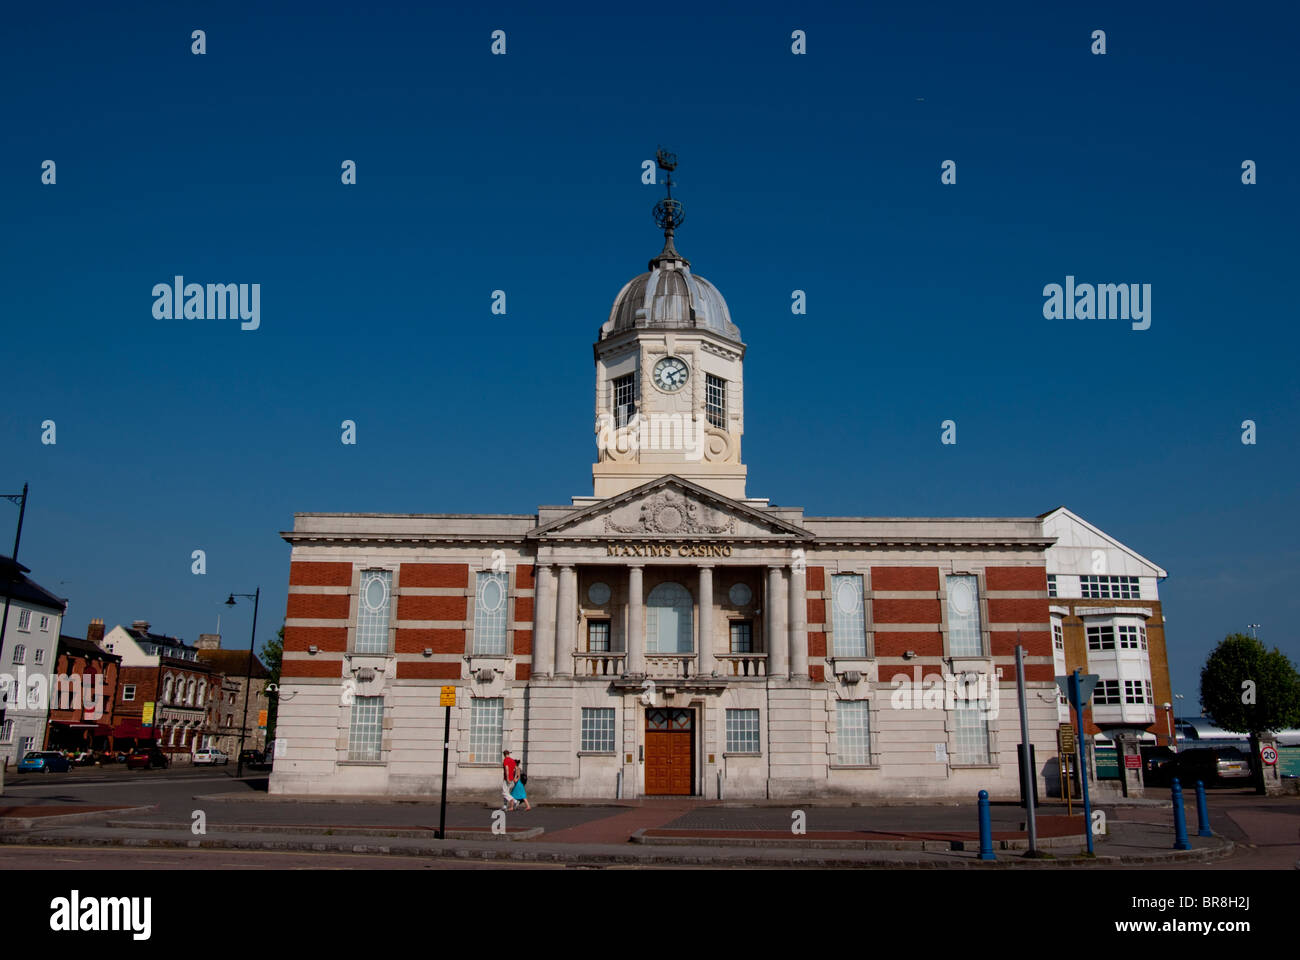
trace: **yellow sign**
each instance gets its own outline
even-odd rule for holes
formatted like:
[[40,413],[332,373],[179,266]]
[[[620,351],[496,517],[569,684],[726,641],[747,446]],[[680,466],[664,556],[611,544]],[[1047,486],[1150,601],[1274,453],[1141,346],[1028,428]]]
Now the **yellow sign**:
[[1075,729],[1071,724],[1060,724],[1058,727],[1058,746],[1061,753],[1072,753],[1076,750]]
[[440,706],[448,707],[456,705],[456,695],[457,687],[453,685],[441,686]]
[[142,727],[151,727],[153,724],[155,708],[155,703],[151,701],[144,703],[141,721]]
[[264,709],[259,711],[258,716],[258,724],[259,728],[264,728],[267,726],[268,710]]

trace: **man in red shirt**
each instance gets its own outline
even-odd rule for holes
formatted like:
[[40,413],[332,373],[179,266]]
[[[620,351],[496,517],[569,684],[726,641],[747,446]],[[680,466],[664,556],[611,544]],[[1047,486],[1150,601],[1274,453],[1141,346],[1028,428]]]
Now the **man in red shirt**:
[[503,774],[504,778],[502,790],[506,811],[513,811],[517,804],[510,791],[517,776],[517,761],[511,757],[509,750],[503,750]]

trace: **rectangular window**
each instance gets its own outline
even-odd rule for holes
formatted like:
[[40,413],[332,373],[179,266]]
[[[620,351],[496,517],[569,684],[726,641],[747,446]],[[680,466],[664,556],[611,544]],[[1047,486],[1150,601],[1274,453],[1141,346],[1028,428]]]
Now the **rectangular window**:
[[946,578],[949,645],[949,656],[983,656],[983,649],[978,592],[978,578],[974,575],[951,575]]
[[726,752],[756,754],[760,753],[759,732],[759,711],[755,709],[727,709],[725,714]]
[[44,632],[48,632],[50,616],[42,615],[39,622],[39,629]]
[[38,665],[43,664],[44,660],[44,649],[38,647],[34,652],[34,663]]
[[977,701],[965,706],[956,706],[954,711],[956,748],[953,762],[959,764],[987,764],[991,762],[990,758],[988,713],[984,702]]
[[501,762],[502,757],[504,702],[503,698],[472,698],[471,702],[469,763]]
[[1055,649],[1063,651],[1064,647],[1063,628],[1062,624],[1058,621],[1053,620],[1052,624],[1053,642]]
[[1124,680],[1124,698],[1126,704],[1140,704],[1144,703],[1144,693],[1142,681],[1134,681]]
[[588,620],[588,652],[610,652],[610,620]]
[[1154,704],[1152,686],[1151,681],[1144,681],[1145,691],[1145,702],[1148,704]]
[[18,630],[30,631],[31,627],[31,611],[24,609],[20,611],[18,621]]
[[851,701],[839,700],[837,704],[837,762],[842,765],[870,765],[869,701]]
[[1139,628],[1135,625],[1118,625],[1117,629],[1119,645],[1120,649],[1139,649]]
[[124,702],[130,702],[135,700],[136,688],[136,684],[125,684],[123,688],[122,698]]
[[635,413],[635,377],[632,373],[612,380],[613,406],[615,426],[619,428],[627,426]]
[[350,722],[348,759],[359,761],[377,761],[381,759],[383,715],[383,697],[354,697]]
[[1140,648],[1143,650],[1147,650],[1147,634],[1144,625],[1139,625]]
[[0,743],[11,743],[13,740],[14,726],[14,721],[10,719],[6,719],[0,729]]
[[615,749],[615,708],[583,708],[581,716],[581,734],[580,749],[585,752],[613,753]]
[[1115,634],[1113,626],[1088,626],[1086,630],[1088,641],[1088,649],[1094,651],[1115,650]]
[[483,655],[505,655],[507,651],[507,609],[508,573],[478,572],[477,577],[473,653]]
[[25,661],[25,645],[21,644],[16,644],[14,648],[13,657],[13,664],[23,664]]
[[858,574],[841,574],[832,576],[832,624],[834,657],[866,657],[864,594],[863,577]]
[[1057,588],[1056,575],[1048,575],[1047,578],[1048,594],[1051,599],[1057,597]]
[[1099,706],[1120,704],[1119,680],[1102,680],[1097,683],[1093,697],[1093,704]]
[[355,647],[356,653],[375,653],[386,654],[389,649],[389,632],[392,574],[389,570],[364,570],[361,575]]
[[706,414],[709,421],[716,428],[725,429],[726,421],[726,381],[711,374],[706,374]]
[[21,757],[26,755],[30,751],[34,750],[35,740],[34,736],[26,736],[21,739],[17,755]]
[[1101,599],[1140,599],[1139,577],[1133,576],[1085,575],[1080,577],[1082,597]]
[[730,653],[747,654],[753,652],[752,632],[752,620],[733,620],[729,622],[730,638]]

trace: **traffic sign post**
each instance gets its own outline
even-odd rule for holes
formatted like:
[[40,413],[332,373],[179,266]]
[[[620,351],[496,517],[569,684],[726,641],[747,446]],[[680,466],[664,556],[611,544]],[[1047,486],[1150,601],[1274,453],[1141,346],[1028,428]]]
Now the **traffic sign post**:
[[439,823],[439,827],[436,835],[438,839],[445,839],[445,815],[447,791],[448,760],[451,717],[451,708],[456,705],[456,686],[452,685],[441,686],[440,703],[445,709],[441,796]]
[[1261,748],[1260,755],[1262,762],[1268,766],[1272,766],[1276,764],[1278,760],[1278,754],[1276,749],[1272,745],[1267,745]]
[[[1080,670],[1076,668],[1069,677],[1069,689],[1068,696],[1076,711],[1076,729],[1078,744],[1080,778],[1084,804],[1084,827],[1088,854],[1093,856],[1094,852],[1091,818],[1090,795],[1088,785],[1088,771],[1082,717],[1082,708],[1090,696],[1098,678],[1095,674],[1086,678],[1082,677]],[[1092,681],[1086,685],[1086,695],[1083,691],[1085,678]]]

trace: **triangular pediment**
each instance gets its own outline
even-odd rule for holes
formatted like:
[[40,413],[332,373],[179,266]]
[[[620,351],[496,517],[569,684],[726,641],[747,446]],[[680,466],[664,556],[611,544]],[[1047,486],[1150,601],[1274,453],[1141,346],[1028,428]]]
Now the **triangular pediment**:
[[673,475],[669,474],[618,495],[587,506],[538,527],[529,533],[530,538],[545,540],[585,539],[658,539],[709,538],[755,540],[808,540],[814,535],[797,525]]

